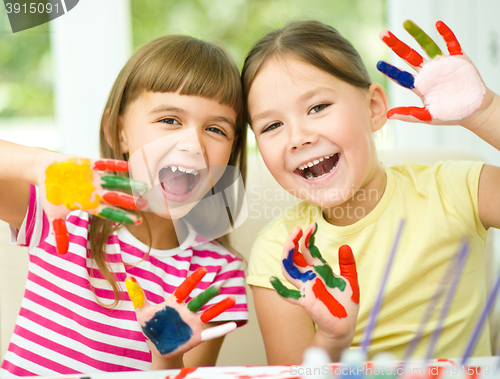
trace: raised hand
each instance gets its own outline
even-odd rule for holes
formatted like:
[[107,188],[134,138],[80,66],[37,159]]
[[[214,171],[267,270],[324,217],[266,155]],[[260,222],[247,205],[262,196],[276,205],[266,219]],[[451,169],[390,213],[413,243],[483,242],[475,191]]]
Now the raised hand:
[[[380,33],[380,38],[400,57],[405,61],[416,71],[416,75],[401,70],[383,61],[378,62],[377,66],[378,70],[400,85],[411,90],[421,98],[425,107],[397,107],[390,110],[387,115],[391,119],[396,119],[413,122],[421,122],[435,124],[455,124],[476,112],[482,106],[487,90],[476,68],[470,60],[462,51],[460,44],[451,30],[441,21],[436,22],[436,27],[439,33],[445,40],[449,55],[443,55],[442,51],[430,37],[411,20],[406,20],[403,25],[405,29],[411,34],[427,54],[431,60],[426,60],[417,52],[398,39],[389,31],[385,30]],[[488,92],[489,97],[494,96]]]
[[139,199],[118,192],[110,191],[112,189],[130,190],[134,187],[147,187],[144,183],[134,181],[123,177],[112,175],[105,175],[104,170],[125,172],[129,170],[128,162],[108,159],[94,160],[61,155],[59,160],[54,160],[52,155],[44,162],[39,162],[39,176],[37,184],[41,191],[43,207],[54,231],[56,243],[56,250],[61,254],[67,253],[69,243],[69,237],[65,223],[66,215],[73,210],[80,209],[97,216],[119,222],[130,224],[140,223],[140,218],[132,213],[122,211],[114,206],[135,210],[147,208],[147,200]]
[[314,244],[317,227],[317,223],[313,223],[305,230],[306,236],[301,242],[301,253],[299,249],[299,242],[302,236],[302,229],[297,226],[288,237],[283,250],[282,259],[283,265],[282,270],[286,279],[299,290],[290,290],[284,286],[278,278],[274,277],[270,279],[273,286],[283,298],[291,303],[301,305],[316,324],[329,338],[334,339],[344,338],[347,334],[353,337],[359,309],[359,289],[355,261],[352,251],[349,246],[344,245],[339,248],[339,258],[340,276],[335,275],[329,265],[323,258],[318,249]]
[[197,313],[208,301],[220,293],[220,288],[212,286],[185,304],[185,300],[207,272],[206,267],[200,267],[188,277],[185,280],[165,302],[155,305],[148,302],[142,289],[134,278],[130,277],[126,279],[126,287],[135,309],[138,321],[142,328],[144,334],[154,345],[162,358],[167,359],[184,353],[204,341],[224,336],[236,328],[236,323],[230,322],[204,329],[203,325],[231,307],[236,303],[234,297],[230,296],[200,313]]

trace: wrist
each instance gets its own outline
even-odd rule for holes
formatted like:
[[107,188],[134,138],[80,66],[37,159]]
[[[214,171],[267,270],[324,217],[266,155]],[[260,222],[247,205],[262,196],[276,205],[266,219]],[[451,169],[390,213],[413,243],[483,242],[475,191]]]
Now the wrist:
[[500,127],[498,121],[500,118],[500,96],[487,88],[485,97],[482,108],[479,112],[463,120],[464,121],[460,124],[477,135],[485,141],[500,150]]
[[325,350],[329,353],[332,362],[339,362],[343,350],[350,348],[354,335],[354,331],[347,334],[349,335],[339,338],[330,336],[319,329],[318,329],[312,342],[311,346],[319,347]]
[[175,355],[175,356],[167,358],[163,357],[156,349],[152,349],[152,361],[151,370],[179,369],[184,367],[184,363],[183,360],[184,354]]

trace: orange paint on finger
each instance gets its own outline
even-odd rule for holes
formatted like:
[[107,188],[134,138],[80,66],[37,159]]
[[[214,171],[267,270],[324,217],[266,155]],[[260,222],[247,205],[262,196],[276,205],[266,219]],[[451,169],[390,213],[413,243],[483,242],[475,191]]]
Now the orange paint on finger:
[[110,192],[102,196],[103,200],[104,200],[109,204],[115,205],[123,208],[137,210],[145,208],[147,205],[147,201],[143,199],[137,199],[133,197],[127,195]]
[[459,42],[454,34],[448,26],[441,21],[436,22],[436,27],[439,33],[442,35],[446,42],[448,51],[449,51],[450,55],[463,55],[462,50]]
[[105,170],[121,172],[127,172],[130,170],[128,161],[103,160],[99,160],[94,163],[94,170],[99,170],[103,171]]
[[177,303],[181,303],[188,297],[192,290],[196,287],[203,277],[207,272],[207,269],[204,267],[200,267],[193,272],[190,276],[186,278],[182,284],[175,290],[173,294],[176,298]]
[[397,55],[409,63],[414,66],[420,67],[423,63],[423,59],[421,55],[404,43],[399,40],[395,35],[388,31],[388,35],[383,35],[382,39]]
[[59,254],[63,254],[67,253],[69,246],[69,234],[65,225],[65,220],[61,219],[55,219],[53,222],[54,233],[56,242],[56,249]]
[[207,323],[208,322],[223,312],[235,305],[236,302],[234,297],[231,296],[227,298],[216,304],[204,311],[200,318],[203,323]]
[[354,303],[359,304],[360,295],[359,290],[359,286],[357,273],[355,259],[352,251],[349,245],[342,245],[339,249],[339,264],[341,276],[342,276],[348,280],[350,285],[353,292],[351,298]]
[[316,278],[316,281],[312,288],[315,295],[318,299],[324,303],[332,315],[339,318],[345,318],[347,315],[345,308],[329,293],[324,284],[320,279]]
[[411,116],[422,121],[426,121],[428,122],[432,121],[432,116],[426,108],[412,107],[397,107],[390,109],[387,113],[387,117],[390,118],[395,115]]
[[46,190],[46,197],[49,202],[56,205],[65,205],[69,210],[82,209],[93,209],[97,207],[99,203],[99,199],[96,195],[91,201],[95,188],[93,184],[93,177],[94,173],[91,167],[91,163],[89,159],[84,159],[72,158],[65,161],[53,163],[47,167],[45,184]]
[[307,262],[302,254],[299,250],[299,241],[303,234],[302,230],[300,230],[300,231],[294,239],[293,241],[295,246],[293,254],[293,262],[298,266],[303,267],[307,267],[308,263]]

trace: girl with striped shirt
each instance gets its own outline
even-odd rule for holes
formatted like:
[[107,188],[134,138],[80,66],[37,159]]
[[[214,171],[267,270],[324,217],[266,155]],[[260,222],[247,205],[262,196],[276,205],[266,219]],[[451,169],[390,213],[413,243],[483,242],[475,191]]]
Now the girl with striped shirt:
[[[113,86],[101,121],[100,138],[101,160],[84,159],[0,141],[0,218],[10,224],[13,242],[29,248],[29,268],[26,289],[14,332],[0,371],[0,377],[127,371],[214,365],[224,337],[222,332],[203,335],[209,327],[231,321],[242,326],[248,319],[242,260],[229,250],[225,237],[214,240],[202,236],[193,225],[220,225],[222,220],[213,220],[215,212],[197,212],[197,208],[216,195],[213,185],[227,180],[227,172],[240,172],[244,181],[246,132],[242,119],[242,93],[237,67],[225,52],[209,43],[185,36],[164,36],[150,42],[135,53],[121,71]],[[157,315],[161,307],[175,310],[180,325],[188,326],[191,336],[183,340],[176,333],[162,342],[152,334],[143,334],[145,324]],[[201,270],[206,274],[182,296],[174,292],[190,275]],[[226,191],[225,203],[233,210],[241,206],[241,200],[230,196],[236,191]],[[204,310],[220,303],[234,305],[203,318]],[[195,310],[187,303],[212,286],[209,301],[197,299]],[[125,280],[131,276],[140,296],[126,293]],[[148,201],[115,191],[125,184],[136,195],[143,194]],[[150,185],[128,179],[130,168],[133,178],[150,178]],[[134,167],[134,157],[145,163],[145,169]],[[223,170],[228,165],[239,170]],[[192,222],[181,221],[189,215]]]

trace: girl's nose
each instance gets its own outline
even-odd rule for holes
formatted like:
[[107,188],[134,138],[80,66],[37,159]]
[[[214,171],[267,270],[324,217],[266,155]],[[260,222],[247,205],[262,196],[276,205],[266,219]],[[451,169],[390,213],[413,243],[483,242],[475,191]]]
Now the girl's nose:
[[183,133],[182,138],[179,139],[176,145],[176,147],[179,151],[186,152],[193,155],[203,155],[204,151],[204,146],[200,134],[193,128],[186,133]]
[[309,130],[306,126],[302,125],[297,125],[289,128],[289,150],[292,151],[300,149],[309,145],[313,145],[318,142],[319,137],[318,134],[313,131]]

